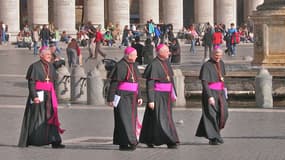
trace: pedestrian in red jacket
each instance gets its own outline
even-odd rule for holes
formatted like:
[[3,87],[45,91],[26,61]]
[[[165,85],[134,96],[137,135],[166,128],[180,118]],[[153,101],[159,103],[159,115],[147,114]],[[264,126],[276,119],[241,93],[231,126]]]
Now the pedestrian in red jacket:
[[213,34],[213,39],[212,37],[213,41],[213,48],[216,49],[216,48],[220,48],[221,45],[223,40],[223,36],[221,30],[217,28],[215,28],[215,32]]
[[96,45],[95,52],[95,56],[93,57],[91,57],[97,59],[98,55],[98,53],[103,57],[105,58],[106,56],[106,54],[102,52],[101,47],[101,43],[104,39],[99,27],[97,27],[96,30],[95,40],[94,41]]

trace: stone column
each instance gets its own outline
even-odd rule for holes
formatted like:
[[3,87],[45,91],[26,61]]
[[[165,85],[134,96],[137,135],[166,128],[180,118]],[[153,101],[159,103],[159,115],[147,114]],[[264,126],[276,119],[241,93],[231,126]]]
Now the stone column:
[[152,19],[154,23],[159,23],[159,0],[140,0],[139,2],[140,8],[139,6],[140,10],[140,22],[141,24],[145,24],[148,20]]
[[118,24],[121,26],[121,30],[125,25],[130,25],[130,10],[129,6],[130,6],[129,0],[110,0],[109,3],[109,22],[112,22],[114,24]]
[[272,77],[268,71],[267,69],[261,68],[258,73],[258,74],[255,79],[255,98],[257,107],[264,108],[273,108],[273,104],[272,89]]
[[163,3],[163,22],[166,24],[170,23],[174,25],[173,26],[174,32],[178,32],[179,30],[183,28],[183,0],[164,0]]
[[93,70],[87,73],[87,104],[90,105],[104,105],[105,103],[104,96],[103,98],[103,93],[104,83],[101,76],[100,75],[100,71],[95,67]]
[[254,11],[250,18],[253,22],[254,26],[254,34],[255,38],[254,49],[254,58],[251,64],[258,66],[275,67],[280,67],[285,65],[285,45],[282,44],[285,40],[285,0],[265,0],[263,5],[257,7],[257,11]]
[[245,8],[244,13],[244,19],[247,20],[249,16],[250,14],[251,16],[252,12],[258,10],[256,9],[259,5],[263,4],[264,0],[250,0],[246,1],[244,8]]
[[237,4],[236,0],[216,0],[215,9],[216,9],[215,12],[216,13],[215,17],[215,21],[218,23],[224,23],[228,29],[229,26],[230,28],[230,23],[236,23],[237,17],[236,19],[237,13]]
[[48,21],[48,0],[28,0],[28,4],[27,2],[28,8],[28,19],[29,24],[33,26],[46,24],[50,23]]
[[99,25],[99,24],[104,27],[105,22],[104,21],[104,16],[105,18],[104,11],[104,0],[85,0],[84,3],[84,21],[86,22],[91,21],[92,24]]
[[176,90],[177,96],[176,94],[177,98],[175,102],[175,106],[185,107],[186,103],[185,94],[185,81],[184,83],[185,78],[181,70],[182,69],[175,69],[173,70],[174,74],[174,77],[173,77]]
[[74,34],[76,33],[75,26],[75,20],[76,22],[75,15],[75,0],[54,0],[54,25],[61,31],[65,31],[69,34]]
[[87,101],[87,90],[86,79],[86,75],[84,69],[84,68],[79,65],[73,65],[71,68],[70,85],[71,90],[70,93],[71,102],[74,103],[86,103]]
[[12,41],[16,40],[16,36],[18,33],[20,29],[20,12],[19,14],[20,9],[19,6],[20,6],[19,2],[20,4],[19,0],[1,0],[0,3],[0,21],[8,25],[8,32],[11,34],[10,41]]
[[62,65],[61,67],[56,70],[57,74],[57,80],[56,89],[57,97],[58,101],[69,101],[70,99],[70,94],[71,96],[70,90],[71,92],[70,85],[70,73],[67,68],[66,66]]
[[[211,25],[213,25],[214,21],[214,1],[210,0],[196,0],[194,1],[195,17],[195,23],[205,23],[210,22]],[[205,5],[206,4],[208,5]]]

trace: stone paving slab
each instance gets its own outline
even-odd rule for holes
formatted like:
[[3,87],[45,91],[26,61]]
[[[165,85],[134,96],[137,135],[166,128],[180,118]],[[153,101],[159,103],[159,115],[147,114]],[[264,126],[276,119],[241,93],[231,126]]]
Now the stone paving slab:
[[[194,109],[174,108],[174,118],[180,139],[181,143],[177,150],[167,149],[164,145],[151,149],[147,148],[141,143],[136,150],[132,152],[119,151],[118,146],[112,145],[113,119],[113,113],[112,108],[105,106],[100,106],[91,108],[87,106],[78,106],[74,105],[70,107],[60,106],[59,113],[63,128],[67,130],[62,136],[63,140],[67,147],[64,149],[52,149],[48,146],[42,147],[17,148],[16,145],[18,140],[24,107],[20,105],[0,105],[0,123],[1,127],[0,134],[0,151],[1,159],[14,160],[20,160],[39,159],[43,160],[58,159],[64,160],[89,159],[106,159],[110,160],[121,159],[145,159],[160,160],[164,159],[175,160],[193,159],[198,160],[221,159],[228,160],[250,160],[254,159],[263,160],[283,160],[285,157],[284,149],[285,143],[285,109],[230,109],[230,117],[225,129],[222,132],[225,142],[223,145],[213,146],[208,145],[208,141],[202,138],[195,137],[194,134],[200,118],[201,109]],[[139,113],[140,119],[142,119],[144,108],[140,108]]]

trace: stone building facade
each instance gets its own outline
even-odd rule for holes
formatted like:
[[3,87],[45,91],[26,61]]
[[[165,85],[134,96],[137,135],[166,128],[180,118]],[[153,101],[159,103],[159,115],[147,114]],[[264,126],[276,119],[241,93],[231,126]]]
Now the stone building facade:
[[262,4],[264,0],[174,0],[93,0],[4,0],[0,2],[0,20],[9,25],[9,32],[12,34],[18,33],[24,24],[27,23],[32,26],[52,23],[60,30],[65,30],[71,33],[76,31],[76,25],[90,21],[94,24],[106,25],[109,21],[114,24],[118,23],[122,26],[132,23],[144,23],[149,19],[153,19],[154,22],[159,23],[172,23],[176,31],[187,25],[194,23],[203,23],[210,22],[212,25],[214,22],[227,24],[233,22],[239,25],[248,21],[248,16],[258,5]]

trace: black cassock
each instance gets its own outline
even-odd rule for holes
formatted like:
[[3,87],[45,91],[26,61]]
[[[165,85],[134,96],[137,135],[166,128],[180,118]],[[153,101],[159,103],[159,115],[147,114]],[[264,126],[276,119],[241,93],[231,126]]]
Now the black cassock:
[[[228,105],[226,100],[225,91],[223,90],[217,91],[219,90],[214,90],[209,88],[208,83],[219,82],[221,82],[221,78],[219,78],[219,76],[218,69],[220,72],[220,76],[223,77],[225,76],[225,69],[224,62],[220,60],[219,64],[218,64],[214,61],[211,59],[206,62],[205,62],[201,68],[200,73],[199,79],[202,81],[203,90],[202,91],[202,116],[196,132],[196,136],[200,137],[204,137],[208,139],[221,139],[220,130],[224,128],[226,121],[228,117]],[[209,97],[213,97],[215,100],[215,106],[208,104],[208,101]],[[217,65],[221,66],[217,68]]]
[[171,92],[165,92],[155,91],[155,83],[172,83],[174,91],[176,93],[173,81],[173,73],[172,69],[168,60],[162,60],[157,57],[152,61],[152,63],[148,65],[144,73],[144,78],[146,78],[147,94],[148,103],[150,102],[154,102],[154,110],[152,110],[146,105],[139,142],[152,145],[158,145],[167,144],[171,145],[179,143],[179,140],[174,122],[172,116],[172,111],[173,103],[171,100]]
[[113,144],[120,145],[136,145],[138,142],[136,136],[137,109],[137,101],[141,96],[139,86],[137,92],[124,90],[119,90],[118,87],[120,83],[137,83],[141,76],[137,67],[137,63],[130,63],[124,58],[117,63],[112,71],[109,76],[110,80],[111,80],[110,85],[109,91],[107,99],[108,102],[112,102],[114,100],[114,96],[117,95],[121,97],[118,106],[114,108],[114,127],[113,140]]
[[31,102],[37,95],[37,91],[35,87],[37,81],[45,82],[48,74],[49,81],[55,84],[56,74],[55,67],[51,64],[45,64],[41,61],[37,61],[30,66],[27,72],[26,78],[28,81],[29,95],[27,99],[26,106],[22,123],[22,125],[18,147],[26,147],[30,145],[40,146],[42,145],[46,145],[54,143],[61,143],[61,138],[59,134],[58,127],[48,123],[49,118],[51,118],[53,114],[53,109],[51,97],[51,93],[48,91],[44,91],[44,101],[37,104]]

